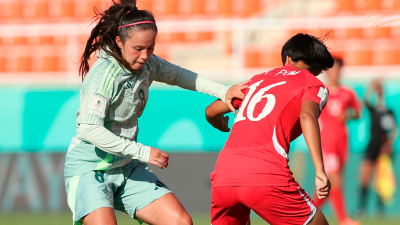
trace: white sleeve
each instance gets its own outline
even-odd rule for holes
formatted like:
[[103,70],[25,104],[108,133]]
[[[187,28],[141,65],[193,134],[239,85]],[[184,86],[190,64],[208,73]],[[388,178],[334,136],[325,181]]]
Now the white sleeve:
[[77,136],[82,139],[89,142],[95,146],[108,153],[120,156],[129,157],[133,158],[145,163],[148,163],[150,158],[151,147],[132,141],[125,139],[114,134],[107,129],[103,126],[99,125],[83,124],[79,124],[77,130]]
[[225,102],[225,97],[227,92],[230,87],[230,86],[221,85],[221,84],[214,82],[202,76],[197,74],[196,85],[196,91],[197,91],[216,97],[220,99],[224,102]]

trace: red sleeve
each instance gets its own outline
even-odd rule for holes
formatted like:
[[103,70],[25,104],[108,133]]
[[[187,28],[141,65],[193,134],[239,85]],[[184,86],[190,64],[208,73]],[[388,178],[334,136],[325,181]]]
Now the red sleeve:
[[[234,98],[232,100],[232,104],[235,109],[239,109],[241,105],[243,100],[242,99]],[[248,90],[248,88],[241,90],[244,94],[246,94]]]
[[307,100],[311,100],[319,104],[321,112],[323,108],[324,108],[328,98],[328,90],[327,88],[321,81],[314,77],[310,76],[306,78],[305,89],[304,93],[302,97],[302,103]]
[[320,105],[323,105],[320,107],[324,107],[325,104],[328,96],[328,92],[327,88],[321,85],[322,86],[318,86],[308,87],[305,91],[302,98],[302,102],[307,101],[305,100],[310,100],[314,101]]

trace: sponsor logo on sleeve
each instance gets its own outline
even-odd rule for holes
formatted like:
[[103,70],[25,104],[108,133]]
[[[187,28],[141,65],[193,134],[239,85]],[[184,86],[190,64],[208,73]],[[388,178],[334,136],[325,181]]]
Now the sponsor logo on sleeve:
[[93,96],[91,103],[90,110],[89,112],[96,115],[104,117],[105,116],[106,100],[106,99],[101,97],[95,96]]

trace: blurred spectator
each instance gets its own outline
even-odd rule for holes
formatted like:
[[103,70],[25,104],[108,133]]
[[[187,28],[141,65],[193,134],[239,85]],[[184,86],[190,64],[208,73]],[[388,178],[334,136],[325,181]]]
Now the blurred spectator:
[[[371,136],[364,158],[360,166],[360,200],[358,212],[359,216],[364,215],[366,206],[368,190],[372,175],[374,171],[377,160],[380,154],[386,153],[392,155],[393,149],[393,145],[397,132],[397,128],[393,112],[387,108],[384,98],[382,84],[380,80],[374,80],[371,85],[365,96],[365,104],[370,114],[371,128],[370,132]],[[384,214],[384,205],[380,196],[378,194],[378,214]],[[376,96],[372,96],[375,92]]]

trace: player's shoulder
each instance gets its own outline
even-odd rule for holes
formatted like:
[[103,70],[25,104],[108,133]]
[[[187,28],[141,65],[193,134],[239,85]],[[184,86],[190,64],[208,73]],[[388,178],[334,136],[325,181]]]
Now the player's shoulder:
[[120,66],[116,59],[102,50],[99,54],[97,60],[89,71],[87,76],[90,77],[91,82],[100,82],[104,80],[108,80],[113,79],[124,74],[127,74],[127,70]]
[[129,71],[119,65],[115,58],[109,55],[103,51],[101,51],[98,56],[97,61],[93,65],[89,72],[85,77],[83,83],[83,90],[98,90],[98,93],[103,96],[108,96],[108,93],[117,86],[120,81],[122,76],[126,75],[130,75]]
[[314,75],[310,73],[310,72],[306,70],[302,70],[302,74],[304,77],[304,86],[308,87],[313,86],[321,86],[325,88],[326,88],[326,85],[319,79]]
[[148,61],[146,63],[147,66],[155,68],[154,67],[164,66],[162,65],[169,63],[166,60],[154,54],[152,54],[152,55]]

